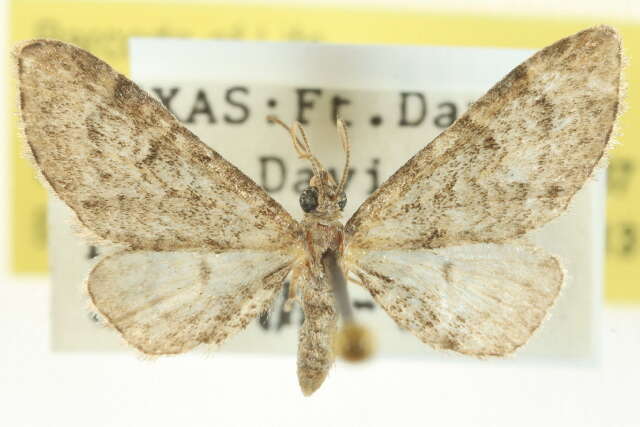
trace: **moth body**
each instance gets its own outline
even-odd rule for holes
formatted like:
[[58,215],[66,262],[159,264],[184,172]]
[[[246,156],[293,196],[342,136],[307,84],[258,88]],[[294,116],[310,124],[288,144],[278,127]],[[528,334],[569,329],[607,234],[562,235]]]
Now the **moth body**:
[[[336,274],[344,278],[344,267],[342,263],[344,248],[344,226],[339,220],[346,201],[343,189],[332,180],[331,175],[326,172],[316,160],[313,164],[316,173],[310,181],[309,186],[301,195],[300,203],[305,215],[301,223],[301,237],[302,255],[292,268],[289,301],[297,300],[305,313],[305,319],[299,333],[298,350],[298,375],[300,387],[305,395],[310,395],[322,384],[335,359],[335,340],[338,328],[338,313],[350,321],[351,317],[348,307],[349,303],[344,280],[342,285],[333,283],[332,276]],[[336,294],[336,286],[343,286]],[[331,272],[332,268],[340,271]]]
[[304,229],[305,254],[302,258],[293,268],[292,276],[296,280],[291,282],[290,289],[298,293],[296,298],[304,311],[305,319],[299,331],[298,350],[298,376],[300,387],[305,395],[311,395],[322,383],[335,359],[334,348],[334,339],[337,331],[338,315],[335,296],[329,281],[329,277],[323,266],[322,259],[327,253],[341,250],[343,235],[342,224],[328,224],[310,223]]

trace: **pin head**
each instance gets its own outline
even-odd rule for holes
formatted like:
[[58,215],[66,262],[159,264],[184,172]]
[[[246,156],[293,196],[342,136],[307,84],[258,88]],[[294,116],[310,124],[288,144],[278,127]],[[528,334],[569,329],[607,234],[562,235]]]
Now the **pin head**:
[[337,355],[350,362],[360,362],[370,358],[374,352],[375,348],[375,340],[373,334],[365,327],[356,323],[346,323],[335,337],[335,350]]

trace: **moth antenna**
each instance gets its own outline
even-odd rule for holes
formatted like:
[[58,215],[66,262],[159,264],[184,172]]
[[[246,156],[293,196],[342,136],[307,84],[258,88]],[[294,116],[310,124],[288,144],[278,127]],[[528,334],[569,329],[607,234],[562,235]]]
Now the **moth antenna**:
[[[322,168],[321,164],[315,156],[311,152],[309,143],[301,124],[296,121],[292,126],[288,126],[281,120],[277,116],[270,115],[266,117],[268,121],[275,123],[281,126],[290,134],[294,148],[299,157],[299,158],[309,160],[311,163],[314,175],[319,176],[319,172]],[[304,142],[300,141],[296,134],[296,130],[299,130]]]
[[292,126],[292,129],[297,129],[302,137],[306,151],[308,152],[308,158],[312,165],[314,175],[320,177],[320,172],[323,168],[317,157],[314,156],[311,151],[309,142],[306,133],[303,128],[301,122],[295,121]]
[[305,159],[309,157],[304,145],[300,141],[295,134],[293,127],[288,126],[281,120],[275,116],[271,115],[267,116],[267,121],[275,123],[281,126],[290,134],[294,148],[300,158],[304,158]]
[[342,146],[346,156],[345,164],[339,185],[338,186],[337,194],[340,194],[344,189],[346,185],[350,163],[350,159],[351,153],[349,139],[348,134],[346,129],[346,125],[345,121],[341,119],[337,119],[337,126]]

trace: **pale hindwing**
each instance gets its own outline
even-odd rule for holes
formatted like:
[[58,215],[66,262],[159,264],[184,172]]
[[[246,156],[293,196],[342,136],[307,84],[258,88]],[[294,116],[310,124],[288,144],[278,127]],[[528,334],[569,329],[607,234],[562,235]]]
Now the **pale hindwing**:
[[350,247],[378,249],[438,248],[464,243],[501,242],[514,238],[542,225],[562,213],[577,190],[581,188],[604,154],[618,112],[621,62],[620,41],[615,31],[607,27],[596,27],[562,40],[542,50],[514,70],[471,107],[469,111],[404,165],[365,202],[347,223],[346,234]]
[[361,251],[350,255],[350,268],[360,279],[375,299],[399,325],[410,331],[424,342],[436,348],[453,350],[464,354],[478,356],[501,356],[512,352],[525,343],[540,324],[559,293],[563,282],[563,271],[557,259],[541,250],[523,242],[515,242],[510,244],[476,244],[432,250]]
[[[43,177],[59,197],[70,206],[84,225],[102,239],[140,249],[170,250],[183,249],[206,249],[211,250],[284,248],[292,243],[298,225],[284,209],[250,179],[204,144],[163,107],[134,84],[88,52],[57,41],[36,40],[23,44],[16,49],[15,55],[20,91],[20,105],[26,140]],[[216,141],[216,144],[228,144],[236,141]]]
[[93,304],[122,335],[128,343],[144,353],[152,355],[182,353],[202,343],[218,344],[242,329],[254,318],[269,308],[290,269],[291,258],[288,254],[275,251],[266,252],[246,250],[219,254],[191,252],[122,251],[103,259],[95,266],[88,279],[88,290]]

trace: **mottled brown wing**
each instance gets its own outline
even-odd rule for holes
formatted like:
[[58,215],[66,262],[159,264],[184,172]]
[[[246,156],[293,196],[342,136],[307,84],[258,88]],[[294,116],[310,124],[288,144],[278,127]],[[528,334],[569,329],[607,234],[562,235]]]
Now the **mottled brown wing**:
[[562,213],[575,193],[581,188],[605,152],[619,110],[621,58],[621,44],[617,33],[610,27],[595,27],[566,38],[540,51],[516,68],[471,107],[467,113],[411,159],[367,199],[347,223],[346,236],[350,248],[395,249],[439,248],[460,244],[482,242],[503,242],[517,237],[544,224]]
[[258,315],[267,310],[280,290],[282,282],[289,271],[292,260],[287,251],[229,251],[219,254],[209,252],[175,251],[133,251],[125,250],[103,258],[90,273],[87,285],[92,302],[113,327],[117,329],[129,344],[148,355],[174,354],[184,352],[202,343],[219,344],[243,328]]
[[204,144],[162,106],[129,80],[86,51],[58,41],[36,40],[21,44],[14,53],[20,88],[20,106],[26,141],[44,179],[58,196],[74,211],[81,223],[99,237],[110,242],[128,244],[131,248],[161,250],[200,249],[219,251],[238,249],[265,249],[289,247],[296,237],[297,223],[285,210],[250,179]]

